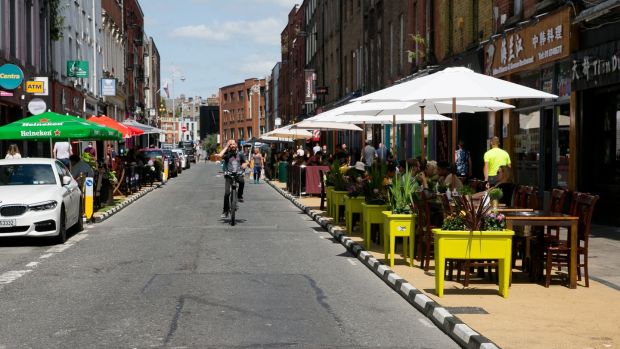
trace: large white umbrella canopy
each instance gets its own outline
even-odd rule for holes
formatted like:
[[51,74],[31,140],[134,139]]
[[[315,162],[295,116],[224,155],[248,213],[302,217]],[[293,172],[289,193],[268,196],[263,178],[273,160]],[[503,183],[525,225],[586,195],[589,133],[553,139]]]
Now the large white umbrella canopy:
[[470,100],[493,99],[497,100],[531,98],[542,99],[558,97],[555,95],[483,74],[476,73],[466,67],[451,67],[435,73],[398,84],[394,86],[354,99],[354,101],[409,101],[422,102],[452,100],[452,112],[453,116],[452,125],[452,154],[456,148],[456,124],[457,100]]
[[122,123],[129,126],[135,127],[145,132],[143,133],[145,134],[164,134],[165,132],[164,130],[148,125],[140,123],[132,119],[128,119],[122,122]]
[[[409,114],[379,115],[380,116],[368,115],[355,115],[351,114],[327,115],[320,114],[305,120],[308,121],[319,121],[355,124],[378,124],[380,125],[393,124],[395,116],[395,124],[417,124],[421,123],[421,115]],[[425,121],[450,121],[452,118],[437,114],[425,114]]]
[[[342,113],[357,115],[375,115],[418,114],[447,114],[452,113],[452,101],[444,101],[408,102],[389,102],[373,101],[364,103],[354,102]],[[491,112],[511,108],[515,106],[505,103],[489,99],[487,100],[459,100],[456,104],[456,109],[457,113]]]
[[300,122],[293,125],[291,129],[321,130],[342,130],[359,131],[363,129],[351,123],[341,123],[334,121],[326,121],[306,119],[306,120]]
[[466,67],[451,67],[438,72],[392,86],[354,99],[354,101],[415,101],[419,102],[458,99],[480,100],[489,99],[501,100],[506,99],[536,98],[541,99],[558,97],[555,95],[483,74],[476,73]]
[[298,139],[305,139],[312,138],[312,133],[304,129],[293,129],[292,126],[294,125],[288,125],[268,132],[262,135],[260,139],[265,139],[262,137],[267,137],[289,139],[295,140]]

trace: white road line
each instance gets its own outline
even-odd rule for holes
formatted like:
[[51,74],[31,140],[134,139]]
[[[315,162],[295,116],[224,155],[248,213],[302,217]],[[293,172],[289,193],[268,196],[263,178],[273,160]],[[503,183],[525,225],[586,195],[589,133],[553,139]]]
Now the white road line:
[[27,264],[26,267],[31,268],[33,268],[37,266],[40,262],[31,262]]
[[84,234],[83,232],[71,238],[71,242],[75,243],[83,240],[87,238],[88,236],[88,234]]
[[351,265],[355,266],[358,264],[354,261],[356,260],[351,259],[347,259],[347,260]]
[[46,254],[42,255],[38,258],[42,259],[45,259],[50,257],[53,256],[53,253],[48,253]]
[[71,243],[66,243],[62,245],[58,245],[51,248],[44,252],[51,253],[58,253],[62,252],[72,246],[74,245]]
[[17,271],[9,271],[4,273],[0,275],[0,284],[9,284],[14,281],[31,271],[32,270],[19,270]]

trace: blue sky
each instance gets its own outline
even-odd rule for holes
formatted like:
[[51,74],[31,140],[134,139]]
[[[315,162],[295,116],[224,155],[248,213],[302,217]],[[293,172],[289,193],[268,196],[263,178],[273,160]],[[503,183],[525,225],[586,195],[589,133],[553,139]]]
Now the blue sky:
[[[162,86],[175,75],[175,95],[184,94],[190,96],[198,96],[207,97],[218,92],[219,87],[240,82],[247,78],[256,77],[261,78],[269,74],[276,62],[280,60],[280,34],[287,22],[288,14],[299,0],[141,0],[140,4],[144,13],[146,34],[154,38],[161,57],[161,74]],[[186,78],[184,82],[180,82],[180,75]]]

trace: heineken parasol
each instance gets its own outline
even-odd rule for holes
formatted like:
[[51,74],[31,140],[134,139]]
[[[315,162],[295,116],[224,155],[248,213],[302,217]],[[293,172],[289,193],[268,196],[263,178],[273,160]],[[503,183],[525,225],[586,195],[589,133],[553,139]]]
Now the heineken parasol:
[[52,112],[46,112],[39,115],[28,117],[0,127],[0,139],[5,140],[46,140],[69,139],[94,140],[121,140],[122,136],[120,132],[104,126],[73,116],[60,114]]

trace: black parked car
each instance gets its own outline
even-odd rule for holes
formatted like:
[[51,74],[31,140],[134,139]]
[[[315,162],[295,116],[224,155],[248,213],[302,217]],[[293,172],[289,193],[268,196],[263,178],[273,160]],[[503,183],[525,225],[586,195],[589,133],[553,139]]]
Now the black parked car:
[[193,142],[194,141],[181,141],[178,143],[178,147],[185,150],[187,155],[190,162],[196,163],[195,150],[195,146]]
[[180,166],[180,160],[177,153],[173,152],[169,149],[162,149],[166,159],[168,160],[168,168],[170,178],[175,177],[181,172],[179,172]]

